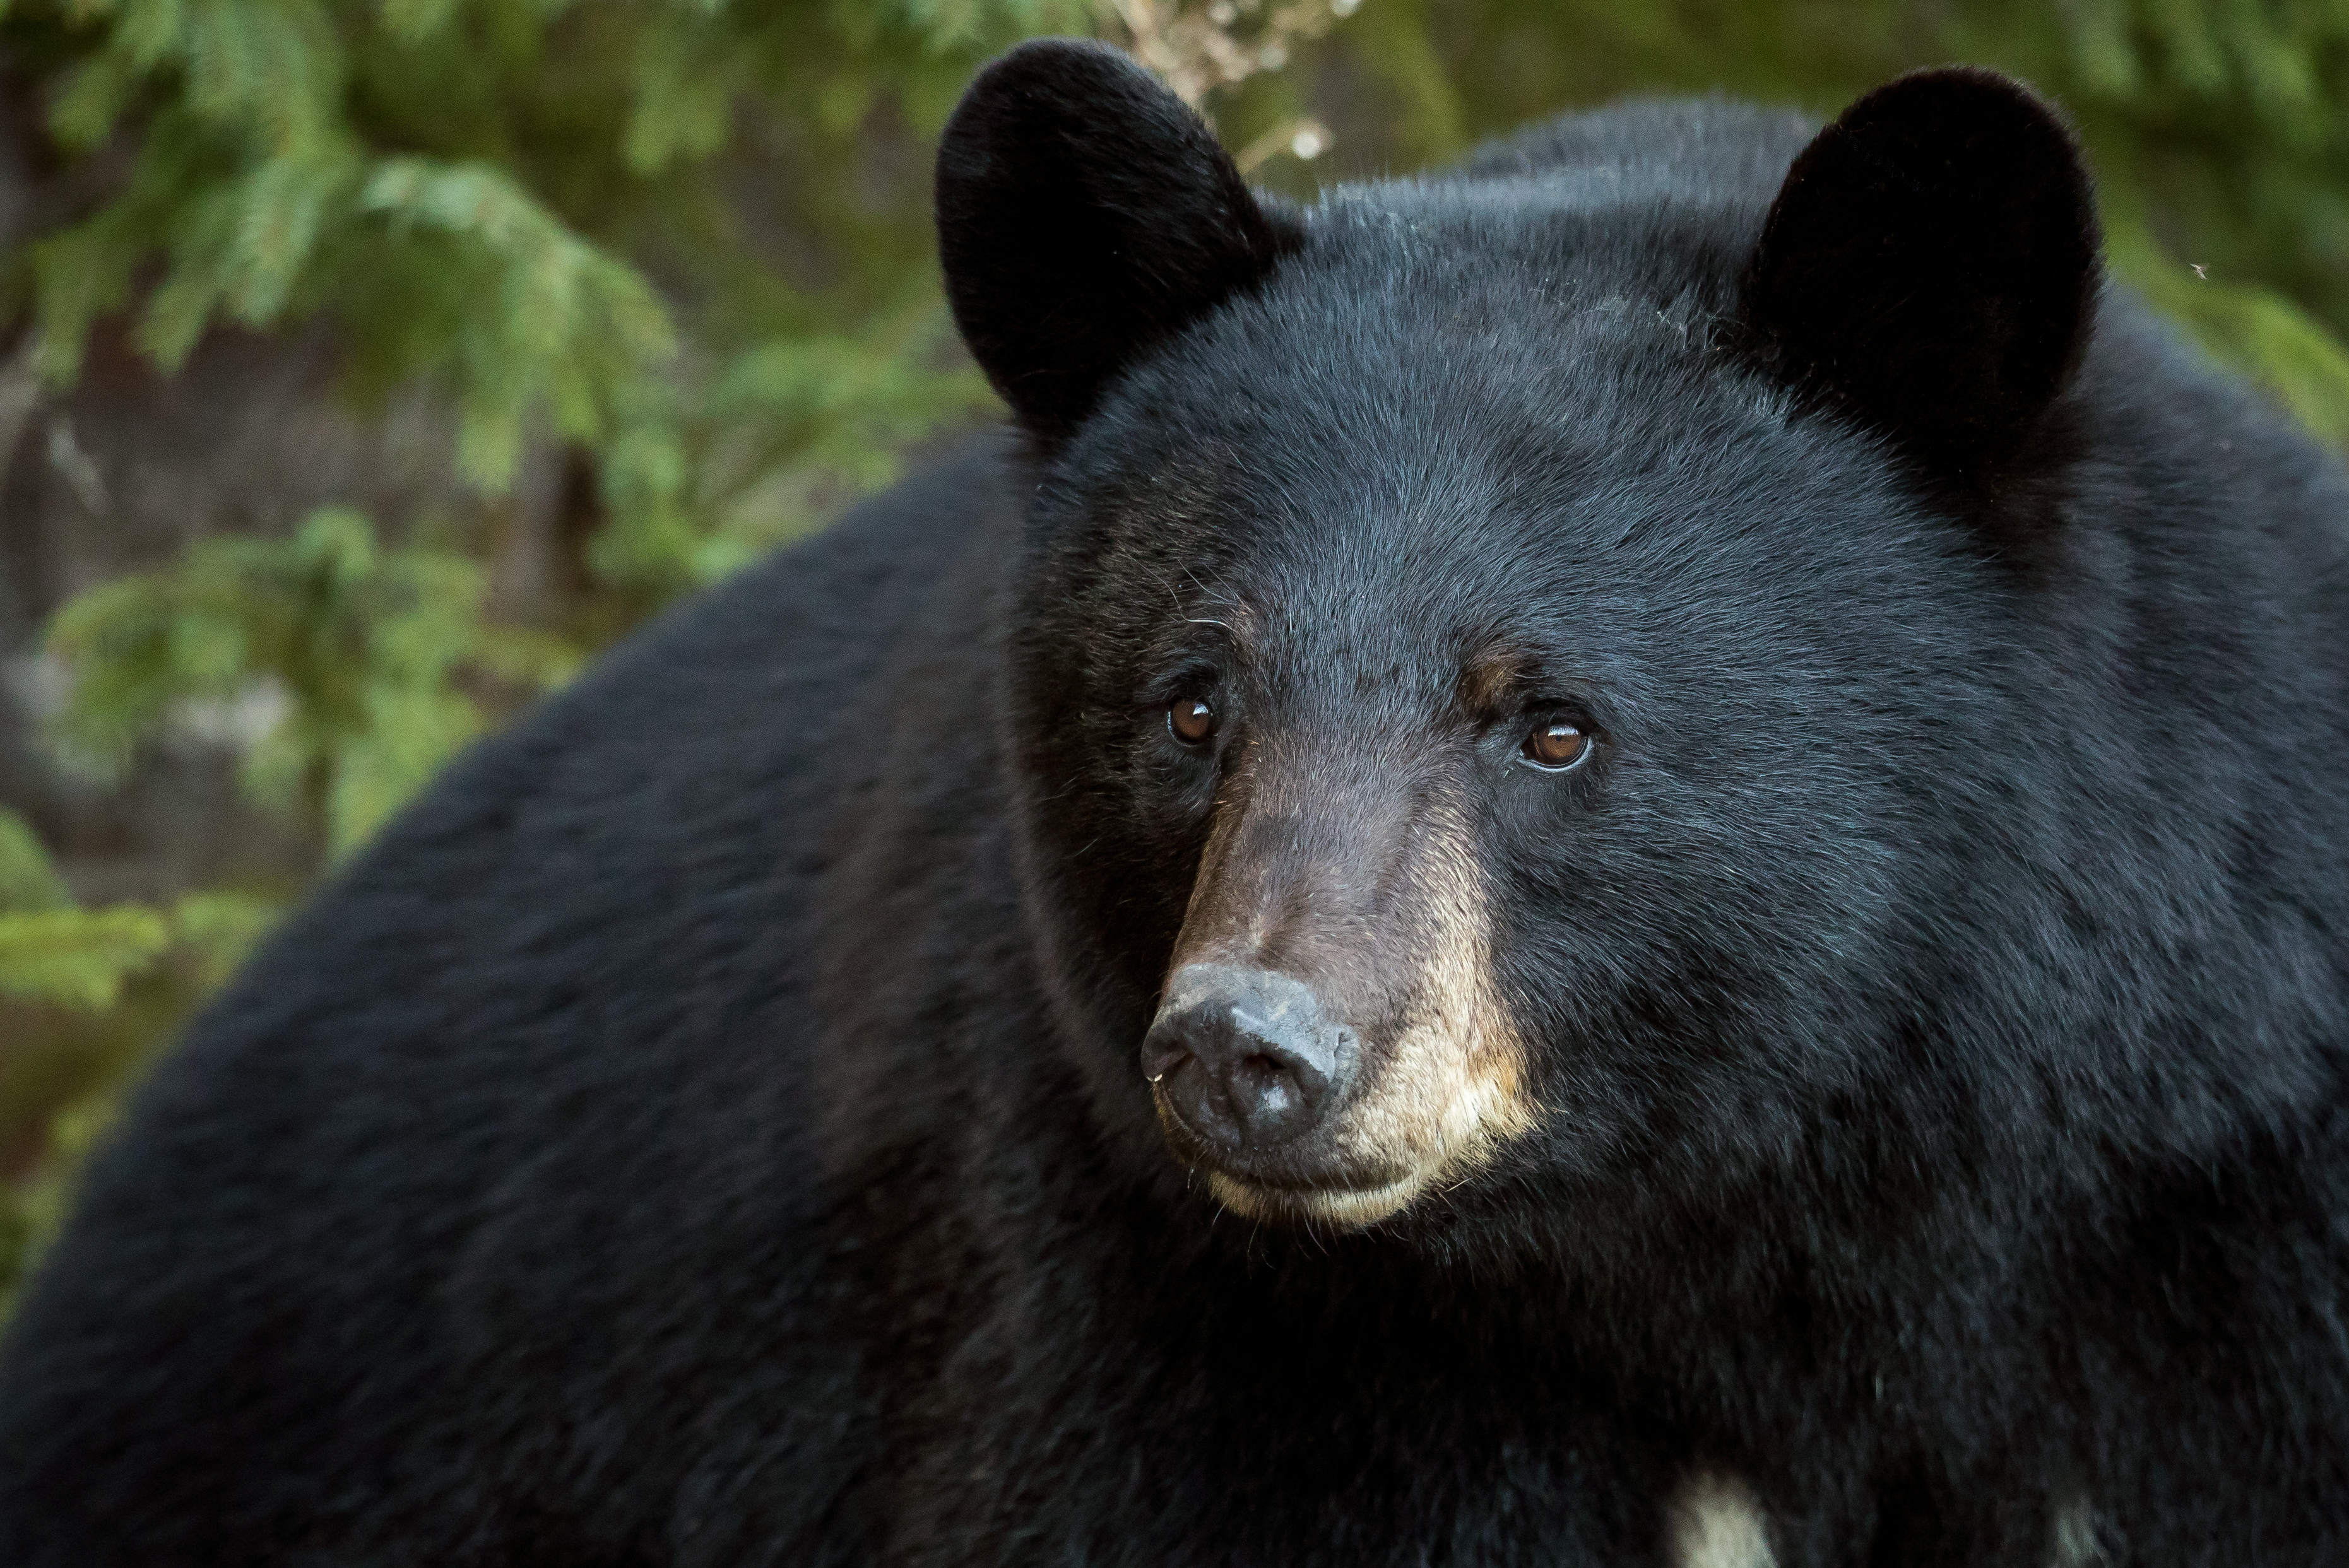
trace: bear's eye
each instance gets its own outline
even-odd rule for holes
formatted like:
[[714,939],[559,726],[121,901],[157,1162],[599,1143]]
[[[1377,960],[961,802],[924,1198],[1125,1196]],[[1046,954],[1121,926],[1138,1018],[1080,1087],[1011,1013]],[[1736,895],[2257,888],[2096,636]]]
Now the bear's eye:
[[1524,741],[1520,754],[1532,766],[1547,771],[1565,772],[1580,766],[1589,756],[1592,747],[1591,737],[1578,724],[1564,718],[1550,718],[1537,725]]
[[1169,731],[1180,743],[1194,747],[1202,745],[1213,736],[1216,727],[1217,716],[1213,707],[1204,699],[1195,696],[1177,697],[1168,707],[1167,720]]

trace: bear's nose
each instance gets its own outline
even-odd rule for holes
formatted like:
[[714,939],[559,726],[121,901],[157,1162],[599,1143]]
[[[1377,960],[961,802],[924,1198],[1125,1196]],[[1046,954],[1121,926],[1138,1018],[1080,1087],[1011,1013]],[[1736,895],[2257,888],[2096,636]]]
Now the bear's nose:
[[1340,1101],[1360,1062],[1357,1035],[1327,1016],[1314,990],[1299,979],[1263,969],[1195,963],[1177,971],[1141,1050],[1143,1071],[1187,1129],[1224,1152],[1243,1156],[1294,1141],[1315,1126]]

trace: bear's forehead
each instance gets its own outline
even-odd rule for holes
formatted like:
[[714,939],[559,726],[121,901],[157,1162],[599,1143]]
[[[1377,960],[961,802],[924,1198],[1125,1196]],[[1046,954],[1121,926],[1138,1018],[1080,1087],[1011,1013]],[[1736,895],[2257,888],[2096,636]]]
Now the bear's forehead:
[[[1660,365],[1645,377],[1603,363],[1568,369],[1541,385],[1501,375],[1464,387],[1414,375],[1412,362],[1368,348],[1253,377],[1240,365],[1143,391],[1144,438],[1109,461],[1094,509],[1123,553],[1168,578],[1178,591],[1161,603],[1317,606],[1316,622],[1378,619],[1429,629],[1495,619],[1496,608],[1528,600],[1567,601],[1592,613],[1613,598],[1647,605],[1713,598],[1751,605],[1754,585],[1793,571],[1881,574],[1918,517],[1873,443],[1818,420],[1793,423],[1773,399],[1720,381],[1702,365]],[[1647,335],[1661,325],[1632,323],[1627,332]]]
[[1775,181],[1740,192],[1659,192],[1601,168],[1551,170],[1526,178],[1458,177],[1340,187],[1304,212],[1305,244],[1298,262],[1275,270],[1274,283],[1319,272],[1345,274],[1355,288],[1372,277],[1408,285],[1423,280],[1456,284],[1484,281],[1531,282],[1561,295],[1595,299],[1617,293],[1651,301],[1685,297],[1716,312],[1733,310],[1747,259],[1761,233]]
[[1207,622],[1246,632],[1236,648],[1287,689],[1438,689],[1473,660],[1512,649],[1530,659],[1689,669],[1730,648],[1741,672],[1803,662],[1864,599],[1899,599],[1943,550],[1877,438],[1798,411],[1785,393],[1720,346],[1716,299],[1696,242],[1651,230],[1626,241],[1605,212],[1575,211],[1516,231],[1479,211],[1428,201],[1413,211],[1354,211],[1261,286],[1188,329],[1117,386],[1069,466],[1111,570],[1080,576],[1099,585],[1093,619],[1125,623],[1161,662]]
[[[1371,490],[1444,491],[1437,503],[1464,490],[1531,498],[1612,471],[1616,482],[1668,469],[1683,486],[1769,463],[1789,420],[1786,395],[1725,351],[1718,292],[1689,276],[1656,276],[1655,248],[1613,242],[1607,254],[1585,254],[1584,234],[1496,235],[1451,214],[1314,243],[1265,283],[1186,330],[1112,393],[1108,442],[1129,467],[1186,468],[1185,489],[1230,487],[1212,470]],[[1856,468],[1880,469],[1871,450],[1853,452]]]

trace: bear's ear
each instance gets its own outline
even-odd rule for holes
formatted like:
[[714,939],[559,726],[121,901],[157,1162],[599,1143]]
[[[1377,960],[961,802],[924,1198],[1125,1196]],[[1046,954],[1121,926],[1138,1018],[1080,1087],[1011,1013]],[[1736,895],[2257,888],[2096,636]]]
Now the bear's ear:
[[1296,218],[1260,204],[1206,125],[1189,108],[1120,52],[1092,42],[1051,38],[1021,45],[988,67],[969,88],[945,129],[936,170],[936,210],[947,291],[960,331],[978,361],[1025,426],[1047,444],[1066,436],[1091,410],[1103,384],[1153,341],[1174,331],[1262,275],[1302,238]]
[[1959,67],[1912,73],[1861,98],[1816,137],[1791,166],[1744,277],[1742,312],[1753,343],[1777,374],[1839,403],[1944,479],[1971,481],[2019,451],[2064,386],[2085,345],[2097,284],[2099,238],[2088,180],[2070,134],[2049,107],[2021,85],[1989,71]]

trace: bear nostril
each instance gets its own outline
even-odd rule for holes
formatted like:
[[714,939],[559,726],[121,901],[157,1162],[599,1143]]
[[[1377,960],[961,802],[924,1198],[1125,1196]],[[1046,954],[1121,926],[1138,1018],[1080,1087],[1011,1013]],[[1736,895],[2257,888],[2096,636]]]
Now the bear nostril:
[[1259,1053],[1243,1057],[1233,1069],[1231,1088],[1234,1099],[1250,1106],[1249,1120],[1294,1115],[1302,1106],[1305,1097],[1301,1084],[1290,1068],[1270,1056]]

